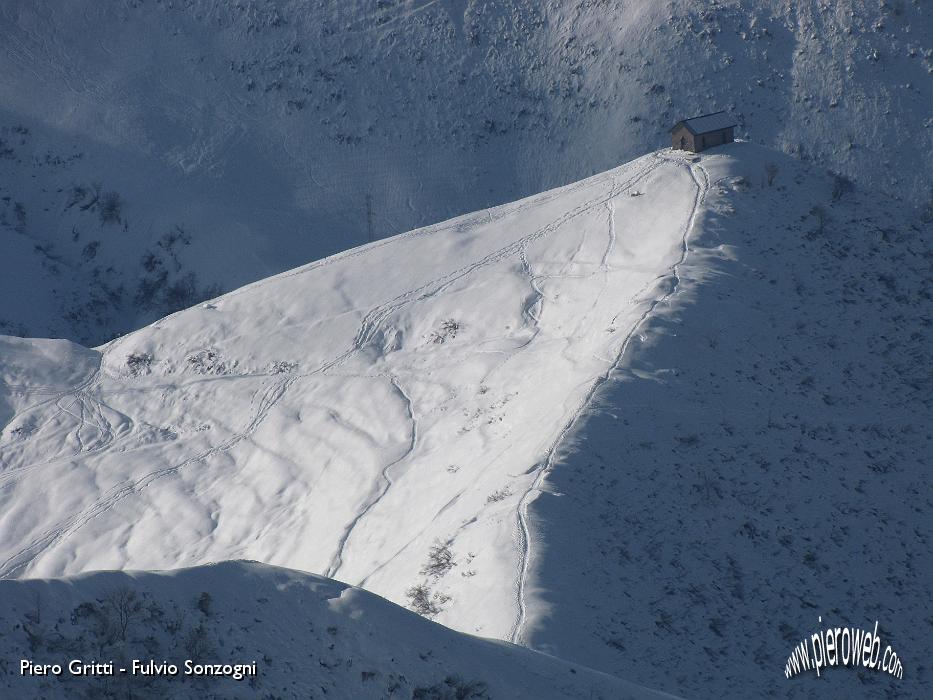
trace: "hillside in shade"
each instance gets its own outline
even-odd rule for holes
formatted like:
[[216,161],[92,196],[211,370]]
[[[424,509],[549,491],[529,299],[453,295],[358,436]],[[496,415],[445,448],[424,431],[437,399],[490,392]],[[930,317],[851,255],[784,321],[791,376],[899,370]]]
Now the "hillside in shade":
[[12,0],[0,6],[0,253],[6,263],[0,281],[0,333],[100,343],[219,293],[360,244],[580,180],[667,144],[667,130],[678,118],[720,109],[731,109],[740,124],[738,134],[923,208],[931,197],[933,14],[917,0],[786,3],[780,0],[567,2],[447,0],[326,1],[133,1],[117,6],[86,1],[46,3]]
[[[933,498],[929,477],[933,444],[931,297],[933,293],[933,227],[872,191],[842,192],[837,181],[794,161],[736,145],[735,158],[701,157],[715,193],[699,217],[674,303],[658,307],[639,331],[639,343],[619,362],[554,455],[520,512],[532,533],[526,618],[516,641],[617,674],[691,698],[793,697],[927,697],[933,687],[933,670],[927,661],[933,629],[929,581],[933,578]],[[782,671],[793,646],[826,626],[872,627],[878,621],[880,634],[911,668],[901,681],[871,670],[833,669],[817,682],[812,672],[787,681]],[[662,682],[656,668],[668,669]]]
[[[0,691],[5,697],[82,698],[170,698],[200,700],[207,698],[403,698],[485,700],[492,698],[642,700],[674,699],[564,661],[515,646],[453,632],[363,591],[317,576],[250,562],[227,563],[168,572],[103,572],[56,580],[0,581],[0,623],[5,627],[0,649],[12,667],[0,674]],[[70,676],[61,654],[88,662],[103,658],[113,661],[114,676]],[[256,675],[246,677],[186,675],[186,660],[194,671],[198,664],[256,665]],[[65,665],[60,676],[19,676],[20,658]],[[177,666],[177,675],[133,673],[133,660]]]

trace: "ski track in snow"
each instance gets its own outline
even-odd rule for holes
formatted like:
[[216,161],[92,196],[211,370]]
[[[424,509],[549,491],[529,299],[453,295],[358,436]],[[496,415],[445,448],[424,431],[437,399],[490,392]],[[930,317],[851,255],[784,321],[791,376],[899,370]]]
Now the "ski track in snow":
[[379,503],[389,490],[393,483],[390,473],[391,469],[403,462],[414,453],[418,441],[417,420],[415,416],[412,402],[410,398],[398,382],[397,378],[391,377],[389,381],[405,403],[411,426],[410,439],[409,444],[403,454],[386,465],[381,472],[382,483],[374,497],[369,500],[361,511],[350,521],[337,545],[336,552],[329,566],[324,575],[329,578],[335,578],[343,562],[343,556],[347,543],[358,523]]
[[225,441],[176,465],[153,471],[136,480],[115,485],[100,499],[77,514],[60,522],[24,548],[0,564],[0,579],[11,578],[50,548],[66,539],[92,520],[111,509],[128,496],[140,492],[159,479],[175,474],[188,465],[203,461],[220,452],[228,450],[252,434],[268,413],[269,409],[282,397],[287,389],[297,379],[293,377],[273,384],[260,391],[259,407],[251,420],[243,431],[232,436]]
[[[681,257],[670,269],[666,276],[672,280],[671,290],[651,302],[646,310],[631,328],[626,336],[615,360],[604,373],[594,381],[579,407],[571,416],[547,453],[545,459],[533,468],[537,473],[531,485],[519,501],[516,509],[519,541],[520,557],[516,588],[517,616],[509,637],[510,642],[526,646],[523,633],[527,618],[526,590],[531,558],[531,535],[528,523],[528,508],[544,479],[553,466],[553,462],[564,440],[590,405],[597,391],[620,365],[631,340],[652,314],[659,304],[670,302],[679,289],[680,283],[679,269],[686,261],[689,254],[689,240],[700,208],[710,187],[708,173],[698,162],[693,163],[681,157],[663,156],[664,160],[675,162],[688,168],[697,189],[683,233]],[[614,238],[614,223],[610,219],[610,233]],[[697,178],[697,170],[702,177]]]
[[[524,273],[528,276],[533,291],[530,302],[525,303],[523,314],[535,328],[535,334],[523,345],[509,353],[499,366],[531,343],[537,333],[538,317],[534,310],[543,297],[537,286],[526,255],[527,245],[555,231],[568,222],[597,207],[608,204],[617,196],[639,182],[668,159],[652,153],[648,164],[620,183],[616,182],[610,187],[608,192],[585,202],[563,214],[553,221],[528,235],[470,265],[451,273],[437,289],[424,293],[415,300],[419,300],[436,294],[457,280],[481,268],[517,253]],[[376,573],[405,551],[417,538],[416,536],[355,584],[361,586]],[[418,532],[420,536],[450,505],[450,501]],[[351,527],[356,527],[365,513],[370,512],[376,503],[366,505],[364,512],[354,518]],[[332,578],[341,562],[336,557],[326,575]],[[412,294],[423,291],[433,283],[429,283],[414,292],[407,292],[396,299],[410,299]],[[341,543],[339,555],[342,558],[349,532]],[[377,498],[377,502],[383,498],[391,485],[390,482]],[[391,314],[387,313],[380,320],[387,318]],[[388,466],[395,466],[397,460]],[[383,478],[387,478],[384,469]]]
[[[49,387],[40,387],[28,388],[7,385],[10,390],[25,395],[46,395],[48,398],[26,407],[19,412],[22,415],[53,402],[57,410],[47,417],[43,425],[47,424],[61,414],[69,415],[77,424],[72,433],[78,448],[75,452],[52,459],[5,470],[0,475],[0,490],[17,482],[25,475],[41,467],[70,460],[79,455],[87,455],[103,451],[117,441],[128,437],[133,431],[134,423],[130,417],[113,409],[88,393],[99,384],[100,376],[99,366],[88,379],[72,389],[63,392]],[[104,417],[103,409],[107,409],[125,421],[127,428],[121,430],[119,435],[114,434],[113,425]],[[98,433],[94,446],[85,446],[81,434],[87,426]],[[68,406],[62,404],[70,399]],[[90,422],[85,416],[90,416]],[[77,405],[77,412],[73,411]]]

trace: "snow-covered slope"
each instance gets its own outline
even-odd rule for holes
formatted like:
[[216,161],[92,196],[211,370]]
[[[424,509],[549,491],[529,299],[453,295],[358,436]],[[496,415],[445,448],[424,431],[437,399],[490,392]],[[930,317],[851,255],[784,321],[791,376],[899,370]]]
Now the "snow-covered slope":
[[[0,436],[0,577],[54,576],[104,568],[163,568],[245,557],[315,572],[365,587],[464,631],[509,639],[519,616],[524,537],[516,528],[515,509],[568,424],[647,315],[675,291],[688,237],[708,185],[702,169],[670,152],[658,152],[574,185],[349,251],[255,284],[158,322],[101,347],[95,359],[66,342],[2,338],[6,402],[17,411]],[[21,356],[41,353],[27,376],[20,377]],[[81,369],[59,376],[70,354],[82,357]]]
[[161,1],[114,3],[5,1],[0,11],[0,332],[98,343],[210,296],[361,243],[579,180],[666,144],[669,125],[681,117],[727,107],[738,116],[741,134],[845,174],[862,184],[925,204],[931,193],[933,14],[918,0],[659,2],[652,0],[542,3],[537,0],[473,0]]
[[[494,698],[631,700],[671,698],[582,667],[511,645],[453,632],[359,589],[316,576],[255,563],[231,562],[164,573],[102,572],[59,580],[0,581],[0,653],[5,667],[0,671],[0,696],[12,698],[210,698],[404,698],[481,700]],[[185,660],[200,664],[255,664],[256,675],[237,680],[229,676],[186,676]],[[75,658],[84,663],[112,662],[114,675],[75,677],[68,673],[67,661]],[[63,666],[61,676],[22,676],[18,659]],[[133,660],[177,666],[177,675],[133,675]]]
[[163,568],[245,557],[315,572],[367,588],[456,629],[523,643],[646,685],[691,697],[806,696],[823,688],[806,678],[786,681],[781,670],[792,646],[815,630],[817,616],[868,626],[877,618],[909,670],[904,680],[837,672],[850,691],[928,696],[930,532],[930,227],[912,212],[872,190],[848,191],[839,180],[771,150],[738,142],[692,158],[662,150],[574,185],[349,251],[252,285],[156,323],[92,351],[61,341],[2,339],[3,411],[12,416],[0,439],[0,577],[56,576],[103,568]]

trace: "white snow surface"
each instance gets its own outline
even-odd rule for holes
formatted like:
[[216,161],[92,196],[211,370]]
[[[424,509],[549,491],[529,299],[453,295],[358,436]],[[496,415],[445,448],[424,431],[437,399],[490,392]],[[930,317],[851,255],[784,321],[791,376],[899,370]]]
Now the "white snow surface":
[[[643,700],[671,698],[589,669],[513,645],[457,633],[400,608],[368,592],[314,575],[252,562],[226,563],[168,572],[102,572],[54,580],[0,581],[0,622],[4,628],[0,651],[7,665],[17,664],[13,672],[0,674],[0,695],[12,698],[62,698],[115,697],[192,699],[265,697],[362,699],[401,698],[473,698]],[[114,677],[21,676],[19,658],[64,665],[62,652],[83,662],[113,661]],[[228,677],[200,678],[185,675],[185,659],[200,664],[256,664],[258,675],[238,681]],[[132,659],[177,665],[178,676],[134,676],[117,672],[122,667],[132,669]]]
[[[527,532],[515,515],[562,435],[648,314],[675,293],[689,238],[708,185],[703,168],[665,150],[576,184],[349,251],[262,281],[165,319],[99,348],[99,359],[65,341],[3,340],[4,400],[16,410],[0,440],[0,577],[52,577],[99,569],[161,569],[243,557],[324,574],[406,604],[413,586],[425,584],[438,621],[460,630],[509,640],[522,622]],[[439,568],[427,569],[431,547],[447,547],[453,557]],[[24,381],[16,376],[27,350],[51,362],[32,364]],[[81,357],[81,366],[64,373],[73,356]]]

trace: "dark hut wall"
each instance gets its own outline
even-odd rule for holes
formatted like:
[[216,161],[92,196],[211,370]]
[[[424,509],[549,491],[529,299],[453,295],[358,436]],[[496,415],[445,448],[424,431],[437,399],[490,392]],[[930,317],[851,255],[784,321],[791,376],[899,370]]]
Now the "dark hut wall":
[[[730,127],[725,129],[712,131],[694,135],[684,126],[680,126],[672,132],[672,148],[698,152],[719,145],[732,142],[734,139],[734,128]],[[685,139],[683,145],[681,143],[681,138]]]
[[699,140],[701,150],[707,148],[734,141],[733,134],[734,128],[727,129],[719,130],[702,134],[694,138]]
[[[693,135],[685,126],[681,125],[672,132],[672,148],[692,151],[696,151]],[[681,143],[681,139],[684,139],[683,144]]]

